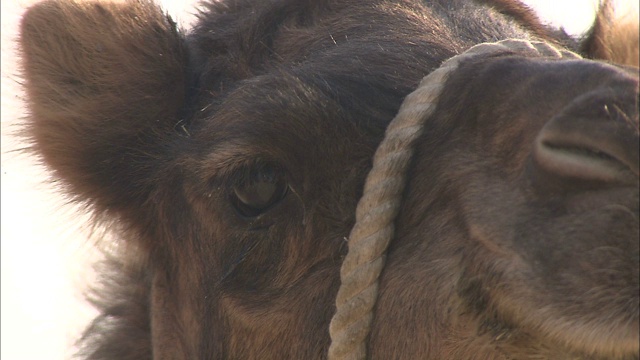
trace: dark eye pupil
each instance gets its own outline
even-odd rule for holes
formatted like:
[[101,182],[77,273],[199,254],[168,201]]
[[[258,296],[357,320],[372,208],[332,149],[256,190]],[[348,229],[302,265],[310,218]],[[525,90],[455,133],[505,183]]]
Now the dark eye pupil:
[[262,181],[246,185],[234,186],[234,191],[239,201],[245,204],[258,208],[267,206],[276,192],[277,188],[275,183]]
[[245,176],[234,184],[232,188],[235,206],[242,215],[250,217],[254,217],[259,215],[281,200],[284,196],[288,187],[281,173],[269,166],[265,166],[248,172]]

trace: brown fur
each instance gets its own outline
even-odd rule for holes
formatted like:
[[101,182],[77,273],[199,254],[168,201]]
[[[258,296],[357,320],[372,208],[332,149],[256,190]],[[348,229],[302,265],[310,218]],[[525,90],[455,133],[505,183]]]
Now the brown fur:
[[[98,4],[61,0],[37,4],[24,16],[20,41],[29,111],[25,132],[35,151],[63,183],[67,193],[119,233],[121,240],[102,270],[104,285],[91,300],[101,312],[81,339],[81,356],[88,359],[316,359],[326,357],[340,267],[356,207],[374,150],[405,96],[439,63],[477,43],[508,38],[542,39],[570,45],[573,41],[540,24],[529,10],[515,1],[307,0],[205,2],[195,29],[183,34],[156,6],[146,1]],[[384,272],[368,351],[372,359],[638,359],[638,73],[593,61],[552,61],[505,53],[464,62],[447,83],[419,144]],[[265,179],[277,179],[289,189],[258,213],[246,213],[236,193]],[[578,165],[562,163],[563,155],[575,160]]]
[[608,60],[616,63],[640,67],[640,31],[638,18],[638,14],[616,15],[611,1],[602,1],[594,23],[587,35],[587,37],[583,44],[583,51],[592,54],[592,58]]

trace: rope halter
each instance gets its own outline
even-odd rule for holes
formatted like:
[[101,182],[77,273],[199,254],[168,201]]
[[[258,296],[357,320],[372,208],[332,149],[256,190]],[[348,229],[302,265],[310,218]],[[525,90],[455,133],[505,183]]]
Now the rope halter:
[[394,233],[394,221],[400,209],[409,164],[413,154],[413,145],[423,132],[423,124],[434,112],[441,92],[447,79],[462,61],[472,57],[503,52],[513,52],[531,57],[543,57],[557,59],[580,59],[578,55],[566,50],[560,50],[544,42],[517,40],[505,40],[495,43],[482,43],[446,61],[436,70],[424,77],[417,89],[406,97],[397,115],[389,124],[384,138],[375,152],[372,167],[365,182],[363,195],[356,208],[356,222],[348,239],[348,252],[341,266],[341,283],[336,300],[336,311],[330,323],[331,343],[328,354],[329,360],[353,360],[366,358],[367,339],[371,329],[374,308],[378,294],[379,276],[385,264],[386,251]]

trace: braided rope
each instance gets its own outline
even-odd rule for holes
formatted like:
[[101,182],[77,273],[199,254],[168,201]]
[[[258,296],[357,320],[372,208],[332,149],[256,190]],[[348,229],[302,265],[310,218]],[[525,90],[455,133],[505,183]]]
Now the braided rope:
[[424,121],[432,115],[445,82],[462,60],[479,55],[500,52],[515,52],[528,56],[538,56],[560,59],[576,59],[580,58],[577,54],[564,50],[559,50],[545,42],[532,42],[521,40],[505,40],[497,43],[485,43],[474,46],[465,52],[444,62],[441,67],[424,77],[417,89],[406,97],[397,115],[388,126],[385,137],[377,149],[373,159],[373,166],[366,180],[363,195],[358,204],[356,211],[356,222],[349,236],[349,249],[341,267],[341,283],[336,300],[336,312],[331,321],[330,328],[331,343],[328,354],[329,360],[353,360],[366,358],[366,340],[370,332],[375,304],[378,294],[379,276],[385,264],[386,250],[391,239],[394,235],[394,221],[399,211],[406,180],[406,173],[413,154],[413,143],[422,134]]

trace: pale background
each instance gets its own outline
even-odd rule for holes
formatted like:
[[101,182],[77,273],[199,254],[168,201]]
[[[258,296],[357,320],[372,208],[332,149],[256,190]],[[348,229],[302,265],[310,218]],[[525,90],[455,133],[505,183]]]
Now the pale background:
[[[82,300],[82,287],[92,275],[88,265],[93,259],[87,230],[83,228],[84,217],[75,213],[51,187],[44,182],[46,175],[31,159],[15,151],[22,146],[12,133],[22,114],[21,94],[16,73],[15,38],[20,15],[33,0],[1,0],[2,67],[1,94],[1,270],[1,358],[5,360],[67,359],[71,357],[73,341],[94,313]],[[593,19],[596,0],[528,0],[546,21],[564,26],[571,34],[580,34],[587,29]],[[195,0],[179,1],[161,1],[178,22],[184,25],[193,20],[192,11]],[[637,0],[620,0],[634,8],[637,15]]]

